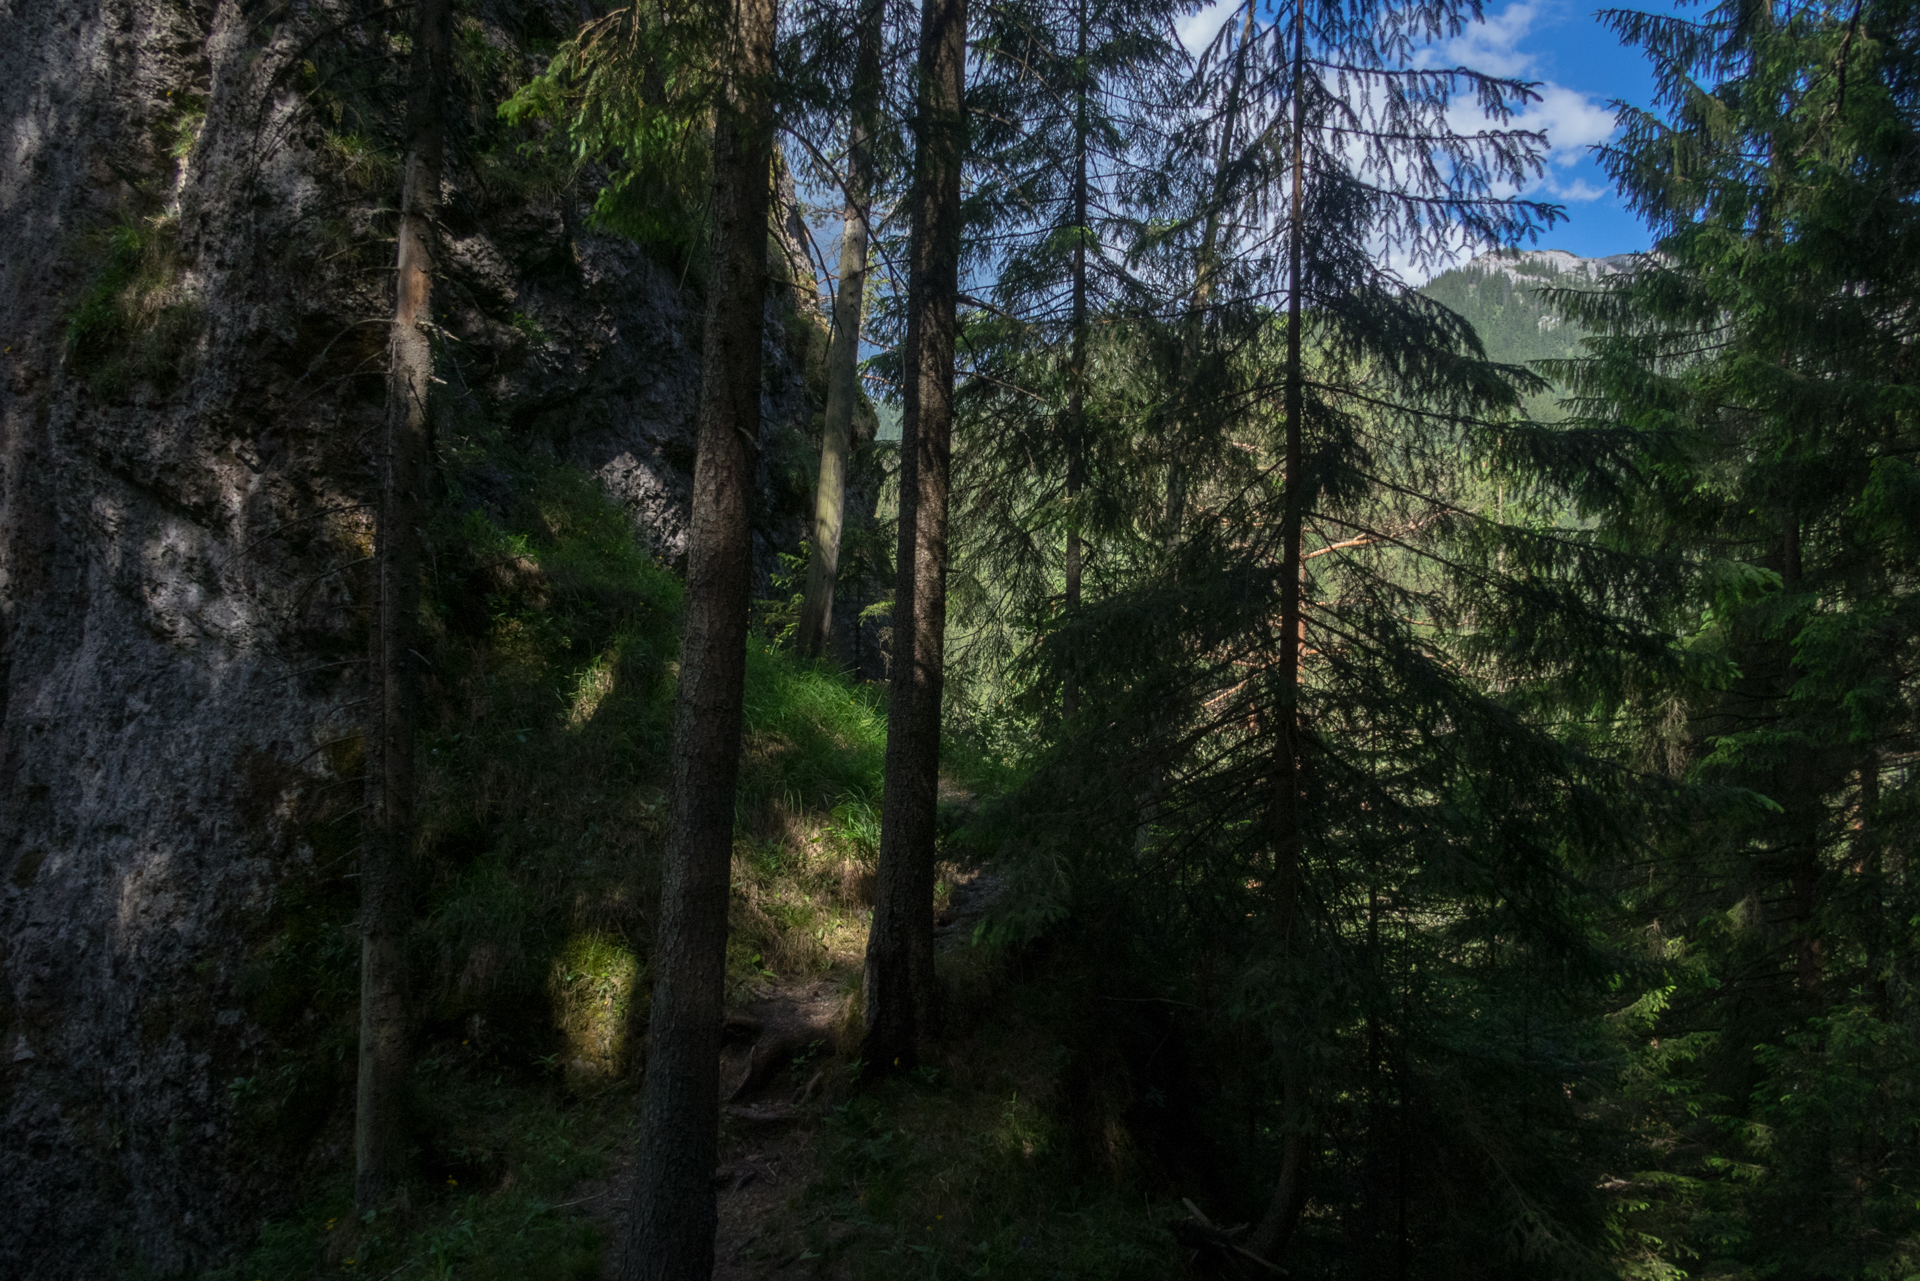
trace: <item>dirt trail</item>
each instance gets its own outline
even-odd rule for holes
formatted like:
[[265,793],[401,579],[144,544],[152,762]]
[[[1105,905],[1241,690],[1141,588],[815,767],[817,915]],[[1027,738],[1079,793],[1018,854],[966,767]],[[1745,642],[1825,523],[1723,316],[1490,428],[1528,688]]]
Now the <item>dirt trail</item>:
[[[844,1024],[858,985],[858,969],[842,957],[824,977],[770,980],[751,985],[727,1011],[721,1071],[723,1109],[716,1183],[719,1213],[715,1281],[783,1281],[839,1275],[828,1261],[832,1245],[851,1229],[828,1218],[825,1208],[807,1209],[803,1193],[819,1176],[824,1155],[821,1143],[829,1109],[845,1097],[845,1080],[838,1054],[851,1048]],[[975,927],[1005,888],[1005,881],[984,868],[942,866],[943,879],[951,887],[936,922],[936,947],[944,953],[970,944]],[[617,1281],[626,1234],[626,1209],[632,1175],[632,1147],[627,1148],[605,1178],[586,1190],[608,1235],[601,1276]]]

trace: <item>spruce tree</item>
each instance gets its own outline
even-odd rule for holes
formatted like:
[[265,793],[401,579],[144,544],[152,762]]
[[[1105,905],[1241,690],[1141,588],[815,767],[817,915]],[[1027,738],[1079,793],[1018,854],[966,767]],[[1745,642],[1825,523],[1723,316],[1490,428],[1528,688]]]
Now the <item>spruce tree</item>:
[[1726,1275],[1903,1276],[1920,1264],[1915,1102],[1901,1084],[1920,1062],[1912,989],[1915,900],[1902,851],[1913,839],[1920,513],[1912,351],[1919,286],[1920,12],[1908,3],[1864,3],[1714,6],[1692,17],[1615,12],[1610,21],[1652,60],[1659,96],[1648,110],[1623,110],[1624,133],[1605,158],[1618,183],[1659,234],[1656,252],[1605,294],[1561,299],[1594,334],[1589,359],[1565,366],[1593,427],[1630,433],[1636,456],[1603,512],[1620,543],[1674,558],[1689,574],[1665,618],[1697,658],[1697,679],[1661,691],[1672,700],[1640,740],[1700,789],[1749,800],[1668,833],[1635,890],[1667,973],[1642,1022],[1623,1095],[1641,1110],[1639,1210],[1623,1215],[1642,1254]]
[[[1165,551],[1030,655],[1035,686],[1058,689],[1064,662],[1082,663],[1104,695],[1098,724],[1056,732],[1020,815],[1021,908],[1006,927],[1069,930],[1087,947],[1146,930],[1171,973],[1159,995],[1198,1007],[1192,1033],[1237,1049],[1242,1172],[1264,1189],[1214,1215],[1255,1225],[1220,1248],[1289,1263],[1339,1248],[1380,1268],[1418,1242],[1430,1268],[1476,1266],[1537,1276],[1543,1254],[1569,1267],[1599,1247],[1588,1162],[1567,1157],[1578,1124],[1533,1047],[1567,1047],[1602,967],[1583,924],[1578,876],[1606,866],[1631,834],[1632,778],[1586,751],[1561,720],[1621,673],[1670,662],[1667,642],[1625,607],[1651,590],[1652,569],[1556,519],[1573,487],[1615,448],[1609,434],[1526,422],[1518,405],[1540,380],[1490,363],[1469,327],[1383,265],[1384,252],[1430,264],[1463,247],[1515,243],[1555,213],[1510,191],[1536,174],[1542,139],[1505,124],[1526,85],[1423,63],[1421,49],[1478,16],[1472,5],[1308,3],[1236,14],[1203,60],[1174,186],[1191,194],[1138,253],[1138,278],[1156,284],[1162,399],[1146,416],[1178,433],[1178,472],[1161,452],[1165,489],[1184,494]],[[1489,468],[1515,497],[1498,514],[1476,500]],[[1342,1207],[1296,1240],[1307,1198]],[[1562,992],[1541,994],[1524,975],[1563,966]],[[1461,97],[1492,116],[1485,129],[1456,125]],[[1397,1177],[1344,1181],[1399,1160]],[[1455,1261],[1432,1253],[1442,1223]],[[1471,1197],[1471,1229],[1449,1219]],[[1429,1189],[1449,1185],[1453,1212]]]
[[[994,6],[984,19],[975,147],[981,180],[970,211],[970,261],[994,283],[969,317],[961,479],[957,488],[960,622],[968,634],[962,660],[989,682],[1028,629],[1048,630],[1079,612],[1098,539],[1123,539],[1137,508],[1138,471],[1127,465],[1140,424],[1126,408],[1139,382],[1127,365],[1141,356],[1141,294],[1125,267],[1143,217],[1140,198],[1182,68],[1164,38],[1174,11],[1159,0],[1037,0]],[[1073,716],[1079,696],[1070,665],[1062,682],[1060,711]],[[1124,547],[1110,544],[1096,554],[1109,566],[1127,559]]]

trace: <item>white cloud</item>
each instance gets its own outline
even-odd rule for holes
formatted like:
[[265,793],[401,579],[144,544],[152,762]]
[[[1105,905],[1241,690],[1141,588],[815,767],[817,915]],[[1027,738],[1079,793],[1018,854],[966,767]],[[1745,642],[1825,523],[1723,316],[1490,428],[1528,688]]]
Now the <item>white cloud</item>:
[[1425,261],[1417,261],[1405,247],[1389,244],[1383,237],[1376,240],[1373,247],[1376,260],[1410,286],[1417,288],[1425,284],[1432,276],[1465,262],[1486,246],[1469,243],[1462,237],[1453,237],[1448,245]]
[[[1582,179],[1567,180],[1562,172],[1590,158],[1590,147],[1611,138],[1616,127],[1612,112],[1600,101],[1580,91],[1540,78],[1534,90],[1539,97],[1517,109],[1508,126],[1543,133],[1547,138],[1546,174],[1529,189],[1566,202],[1587,202],[1605,197],[1607,192]],[[1428,66],[1459,66],[1505,78],[1536,80],[1539,76],[1538,56],[1529,46],[1534,29],[1552,0],[1517,0],[1450,40],[1430,47],[1419,61]],[[1456,128],[1468,133],[1484,125],[1470,103],[1462,103],[1449,113]]]
[[[1536,186],[1563,200],[1592,200],[1606,194],[1584,182],[1562,183],[1550,171],[1567,169],[1587,158],[1590,146],[1610,138],[1615,129],[1612,113],[1599,101],[1579,91],[1545,80],[1537,84],[1538,101],[1523,104],[1509,126],[1545,133],[1549,148],[1544,157],[1550,173]],[[1531,80],[1539,77],[1538,55],[1531,46],[1536,29],[1560,0],[1517,0],[1469,26],[1457,37],[1428,46],[1414,60],[1425,67],[1461,67],[1504,78]],[[1198,57],[1244,0],[1212,0],[1182,17],[1176,24],[1176,35],[1188,52]],[[1459,103],[1448,113],[1455,127],[1469,134],[1487,126],[1470,100]]]
[[[1521,105],[1504,127],[1536,131],[1546,135],[1545,172],[1521,191],[1502,185],[1496,195],[1524,195],[1567,205],[1605,200],[1611,193],[1574,169],[1589,158],[1592,145],[1608,140],[1616,130],[1612,113],[1599,99],[1542,77],[1535,28],[1549,15],[1556,0],[1516,0],[1454,38],[1428,47],[1417,60],[1420,65],[1437,68],[1459,66],[1498,77],[1534,81],[1537,100]],[[1487,246],[1461,241],[1427,263],[1416,263],[1404,249],[1382,243],[1375,248],[1381,261],[1411,285],[1421,285],[1436,272],[1464,261]],[[1464,134],[1493,126],[1470,98],[1455,101],[1448,111],[1449,125]]]
[[1549,83],[1539,86],[1540,101],[1529,104],[1515,119],[1521,127],[1545,132],[1550,148],[1548,162],[1555,167],[1565,167],[1585,158],[1590,147],[1611,137],[1615,128],[1614,114],[1593,97],[1556,84]]
[[1189,54],[1197,57],[1211,42],[1229,17],[1237,10],[1239,0],[1213,0],[1202,7],[1178,20],[1175,27],[1176,35]]
[[1545,190],[1557,200],[1564,203],[1587,203],[1605,198],[1611,194],[1608,190],[1595,186],[1584,179],[1577,178],[1570,182],[1564,182],[1551,178],[1544,184]]
[[[1614,117],[1601,100],[1547,79],[1541,73],[1539,49],[1546,36],[1535,33],[1565,0],[1515,0],[1453,38],[1426,47],[1415,56],[1415,64],[1426,68],[1463,67],[1495,77],[1533,81],[1538,100],[1522,104],[1504,127],[1484,118],[1470,94],[1455,100],[1446,113],[1450,126],[1466,135],[1494,126],[1543,132],[1547,139],[1543,175],[1520,190],[1503,184],[1494,194],[1502,196],[1522,195],[1568,205],[1604,200],[1612,193],[1572,170],[1591,156],[1588,149],[1614,135]],[[1489,246],[1457,240],[1426,262],[1416,262],[1406,249],[1381,241],[1373,246],[1378,260],[1410,284],[1422,284],[1434,273],[1463,261]],[[1178,20],[1175,34],[1189,53],[1198,56],[1245,0],[1213,0]],[[1349,142],[1354,163],[1362,163],[1358,140]],[[1375,179],[1392,183],[1391,175],[1375,174]]]
[[1459,36],[1432,49],[1427,65],[1440,66],[1462,66],[1491,75],[1524,79],[1534,68],[1534,56],[1518,46],[1527,37],[1539,15],[1539,5],[1524,2],[1511,4],[1504,10],[1472,24]]

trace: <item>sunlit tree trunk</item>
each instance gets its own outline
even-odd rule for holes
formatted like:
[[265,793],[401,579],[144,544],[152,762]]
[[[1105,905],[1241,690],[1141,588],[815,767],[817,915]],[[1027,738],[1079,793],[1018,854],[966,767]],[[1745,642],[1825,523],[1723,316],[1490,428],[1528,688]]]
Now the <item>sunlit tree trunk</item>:
[[960,237],[960,181],[966,126],[962,103],[966,18],[965,0],[924,0],[920,52],[921,98],[918,112],[908,325],[903,365],[905,383],[898,566],[880,857],[863,987],[865,1031],[863,1055],[872,1070],[882,1073],[912,1065],[933,1017],[933,873],[943,679],[948,504]]
[[813,549],[797,633],[800,651],[811,658],[825,651],[830,631],[841,536],[853,412],[859,396],[857,371],[869,249],[872,172],[869,146],[877,125],[883,4],[868,0],[862,11],[848,150],[847,204],[834,311],[834,338],[828,357],[828,383],[820,469],[815,502]]
[[397,241],[395,307],[390,328],[387,400],[380,449],[369,656],[371,710],[367,747],[367,797],[361,861],[361,980],[355,1134],[355,1205],[364,1212],[389,1199],[406,1161],[405,1092],[409,1067],[407,941],[410,911],[415,736],[419,702],[420,529],[424,493],[430,474],[430,390],[433,382],[432,279],[444,144],[443,107],[448,88],[451,36],[451,0],[418,0],[406,116],[407,137]]
[[718,1063],[735,793],[740,753],[750,578],[749,506],[760,413],[772,146],[770,87],[776,15],[774,0],[734,0],[734,63],[714,128],[711,248],[704,333],[703,380],[686,580],[686,604],[671,767],[671,804],[657,932],[634,1205],[622,1281],[686,1281],[711,1275],[717,1217],[712,1179],[717,1155],[719,1100]]

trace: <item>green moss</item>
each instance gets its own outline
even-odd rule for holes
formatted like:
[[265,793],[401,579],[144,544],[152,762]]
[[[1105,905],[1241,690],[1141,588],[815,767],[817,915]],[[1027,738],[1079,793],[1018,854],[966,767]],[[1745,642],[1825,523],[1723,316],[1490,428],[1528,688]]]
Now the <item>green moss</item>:
[[97,264],[93,277],[66,315],[65,346],[69,367],[87,379],[90,390],[104,399],[118,399],[136,382],[146,382],[164,395],[176,384],[186,355],[199,338],[203,323],[201,307],[182,290],[175,221],[167,216],[121,223],[83,242],[83,251]]

